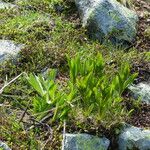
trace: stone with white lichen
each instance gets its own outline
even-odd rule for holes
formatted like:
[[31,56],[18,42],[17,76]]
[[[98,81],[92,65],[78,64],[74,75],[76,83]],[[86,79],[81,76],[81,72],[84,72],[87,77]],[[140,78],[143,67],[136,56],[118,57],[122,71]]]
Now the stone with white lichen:
[[24,47],[23,46],[22,44],[17,44],[12,41],[8,40],[0,40],[0,63],[2,63],[4,61],[9,59],[10,57],[11,59],[14,58],[12,59],[16,58],[17,54],[22,50],[20,49]]
[[110,142],[107,138],[103,137],[104,138],[99,138],[99,137],[87,134],[65,134],[64,145],[64,150],[107,150],[109,146]]
[[105,41],[103,40],[108,39],[111,41],[115,43],[124,42],[130,42],[134,41],[136,36],[137,30],[136,30],[138,18],[137,14],[133,11],[125,7],[115,0],[75,0],[75,2],[79,11],[80,16],[82,20],[83,26],[85,26],[88,30],[90,37],[100,41]]

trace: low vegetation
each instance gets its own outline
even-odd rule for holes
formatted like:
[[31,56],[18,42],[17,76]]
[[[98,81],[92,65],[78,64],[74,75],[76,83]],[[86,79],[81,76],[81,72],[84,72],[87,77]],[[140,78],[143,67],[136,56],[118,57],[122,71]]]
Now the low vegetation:
[[[123,92],[134,80],[137,74],[130,75],[129,65],[125,64],[121,66],[121,70],[113,77],[106,74],[104,62],[102,57],[99,53],[94,57],[90,56],[89,58],[83,58],[83,55],[79,54],[74,58],[68,60],[69,65],[70,75],[66,84],[64,87],[55,82],[56,72],[55,70],[51,70],[46,81],[41,75],[37,76],[30,74],[27,78],[28,81],[38,94],[33,100],[33,107],[34,113],[38,113],[41,120],[41,115],[43,119],[43,117],[48,110],[51,110],[52,116],[53,116],[51,121],[53,121],[69,119],[68,116],[71,110],[73,115],[75,110],[82,112],[84,117],[90,117],[97,122],[101,122],[106,128],[106,124],[110,126],[117,122],[118,123],[122,122],[122,117],[126,116],[127,113],[121,104],[122,100],[121,96]],[[113,118],[111,117],[113,113]]]
[[[1,133],[0,140],[4,141],[13,149],[18,150],[33,149],[31,150],[44,149],[60,149],[61,145],[62,133],[65,121],[67,127],[67,131],[77,132],[90,132],[94,130],[94,134],[104,134],[108,135],[106,131],[114,131],[114,127],[119,125],[123,122],[128,119],[134,110],[135,105],[128,108],[126,104],[131,103],[132,99],[128,99],[124,96],[127,91],[127,87],[134,82],[138,82],[141,73],[137,74],[139,68],[135,65],[149,62],[149,53],[145,51],[139,52],[138,48],[115,46],[110,43],[101,44],[96,41],[90,40],[86,34],[86,30],[81,26],[75,5],[62,0],[30,0],[16,2],[12,0],[5,1],[18,5],[16,8],[0,10],[0,38],[11,40],[25,45],[15,62],[12,60],[2,63],[0,69],[0,87],[24,71],[25,75],[22,76],[6,88],[0,96],[0,127]],[[96,133],[99,127],[104,130],[100,133]],[[115,132],[119,133],[116,128]]]

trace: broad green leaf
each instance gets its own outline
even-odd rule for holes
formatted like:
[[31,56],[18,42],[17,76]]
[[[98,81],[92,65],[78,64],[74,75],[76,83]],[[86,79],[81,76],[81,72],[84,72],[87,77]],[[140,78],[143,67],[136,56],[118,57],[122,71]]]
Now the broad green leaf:
[[38,76],[31,74],[27,77],[27,79],[28,81],[35,90],[42,96],[46,93],[45,92],[40,81]]

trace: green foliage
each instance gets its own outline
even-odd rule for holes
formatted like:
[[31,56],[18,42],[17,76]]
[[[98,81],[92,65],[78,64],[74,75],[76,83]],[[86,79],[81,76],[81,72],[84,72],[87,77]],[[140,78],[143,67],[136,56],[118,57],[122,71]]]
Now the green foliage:
[[124,113],[124,109],[122,105],[121,104],[122,100],[121,96],[123,92],[134,80],[137,75],[138,74],[130,74],[129,64],[123,64],[117,74],[113,78],[106,73],[105,70],[105,64],[101,54],[98,53],[96,57],[91,57],[84,59],[78,54],[75,58],[71,59],[69,59],[70,75],[71,81],[74,85],[78,92],[79,100],[78,102],[80,106],[84,111],[84,113],[87,117],[92,115],[93,116],[95,115],[97,120],[102,121],[110,120],[112,113],[114,117],[120,115],[120,116]]
[[38,134],[30,130],[31,131],[26,132],[24,128],[22,123],[19,123],[18,117],[17,110],[15,110],[16,112],[17,113],[13,112],[14,110],[9,108],[9,109],[4,106],[1,106],[0,111],[1,116],[0,121],[1,140],[5,142],[6,140],[7,145],[12,149],[21,150],[30,149],[35,150],[40,148],[40,144],[36,138],[36,134]]
[[13,2],[16,0],[2,0],[5,2],[10,2],[8,3]]
[[[85,120],[91,118],[95,121],[99,120],[103,123],[110,125],[123,120],[125,113],[125,107],[122,106],[123,100],[121,94],[123,90],[128,84],[123,81],[128,78],[122,76],[123,71],[118,71],[118,67],[124,62],[126,61],[131,64],[139,64],[144,55],[135,49],[131,49],[127,52],[124,52],[123,48],[115,47],[109,44],[106,46],[93,41],[90,41],[85,34],[85,29],[79,27],[80,23],[76,13],[75,5],[71,5],[69,1],[66,6],[67,0],[21,0],[17,1],[11,0],[4,0],[7,2],[14,2],[18,7],[11,9],[0,10],[0,38],[5,39],[14,40],[15,42],[24,44],[25,46],[15,63],[10,61],[0,66],[0,83],[7,78],[10,79],[15,77],[20,73],[24,71],[28,73],[32,72],[39,73],[46,68],[57,68],[59,74],[67,75],[70,71],[70,77],[64,87],[56,78],[44,78],[40,75],[30,74],[28,78],[32,88],[21,78],[9,86],[0,97],[0,103],[6,102],[12,107],[4,110],[8,112],[0,122],[1,139],[5,141],[13,149],[19,150],[30,149],[40,149],[42,144],[46,143],[48,131],[39,131],[39,126],[35,129],[39,132],[32,131],[26,132],[24,131],[28,125],[19,123],[18,118],[19,120],[20,109],[27,107],[30,99],[32,99],[32,106],[29,106],[28,111],[32,111],[34,115],[38,117],[39,120],[49,113],[53,115],[51,121],[68,119],[68,122],[73,119],[73,127],[76,123],[77,120],[81,126],[82,122],[85,130],[93,127],[89,121]],[[47,143],[46,149],[60,149],[61,141],[60,137],[61,133],[57,128],[59,128],[61,123],[59,122],[54,128],[52,125],[53,133],[53,141]],[[78,58],[69,59],[78,51],[86,51],[86,56],[81,53],[76,55]],[[101,51],[106,61],[100,61],[102,58],[100,53],[98,57],[92,54]],[[70,69],[68,71],[67,64],[66,53],[69,54],[68,61]],[[61,13],[55,11],[60,5],[62,8]],[[17,117],[11,118],[10,111],[12,115],[15,111]],[[95,130],[100,124],[94,125]],[[149,61],[149,52],[146,57]],[[115,99],[113,104],[111,99]],[[4,111],[0,113],[4,116]],[[94,65],[97,69],[92,68]],[[109,100],[105,100],[108,96]],[[112,86],[112,93],[110,90]],[[110,103],[111,107],[108,106]]]
[[67,87],[63,87],[59,88],[60,85],[55,82],[56,71],[52,70],[49,75],[49,77],[45,80],[41,75],[37,76],[30,74],[27,79],[31,86],[35,89],[38,94],[33,100],[34,112],[39,113],[47,111],[51,109],[54,110],[53,121],[66,118],[68,115],[69,111],[75,111],[73,106],[78,106],[82,110],[85,117],[96,116],[96,120],[101,122],[105,122],[107,124],[111,122],[113,123],[111,116],[117,117],[121,116],[125,114],[125,108],[121,105],[122,100],[121,96],[123,92],[133,81],[138,74],[130,74],[129,64],[123,64],[118,72],[114,77],[108,75],[105,71],[105,63],[101,54],[99,53],[93,57],[85,57],[80,53],[75,56],[77,57],[70,59],[68,56],[68,62],[70,73],[70,79],[67,84]]
[[33,1],[29,0],[26,0],[22,1],[18,1],[16,2],[19,6],[31,9],[37,10],[41,12],[42,11],[46,13],[55,13],[55,5],[61,5],[59,4],[63,5],[63,0],[31,0]]
[[74,99],[75,92],[72,88],[72,84],[69,84],[69,91],[66,92],[68,93],[64,93],[61,89],[59,89],[58,85],[55,81],[56,74],[56,70],[51,70],[51,71],[48,78],[46,80],[40,75],[38,76],[31,74],[27,77],[27,79],[30,84],[38,94],[33,100],[33,104],[34,112],[35,113],[41,114],[38,116],[40,117],[48,113],[45,112],[51,109],[53,110],[53,116],[52,121],[56,121],[54,120],[59,119],[65,118],[71,108],[72,104],[71,104],[73,97]]
[[[23,71],[39,73],[43,69],[49,67],[56,66],[59,70],[60,66],[65,69],[64,65],[66,65],[65,54],[69,51],[74,52],[79,46],[81,41],[80,37],[84,35],[83,29],[76,30],[74,27],[74,23],[69,22],[63,19],[60,16],[53,14],[50,15],[37,10],[27,10],[24,8],[20,9],[19,8],[11,10],[3,10],[0,14],[1,23],[0,26],[1,30],[0,31],[0,37],[3,39],[7,39],[15,41],[16,43],[20,43],[24,44],[24,48],[22,50],[20,55],[16,61],[15,65],[9,61],[9,62],[5,64],[5,68],[10,71],[7,75],[10,74],[17,74]],[[0,75],[6,74],[6,69],[3,69],[3,67],[0,67]],[[37,4],[35,0],[35,4]]]
[[9,36],[9,39],[15,40],[18,42],[28,43],[29,45],[28,41],[32,40],[30,39],[38,40],[38,41],[49,37],[48,34],[47,35],[45,31],[46,29],[50,32],[51,31],[50,28],[51,28],[49,23],[48,23],[50,20],[51,19],[47,16],[37,12],[27,11],[24,10],[24,11],[15,12],[18,14],[16,16],[8,17],[10,18],[5,17],[4,23],[1,24],[1,28],[0,32],[2,37],[8,38]]
[[138,74],[137,73],[130,75],[130,68],[128,63],[125,64],[124,63],[121,67],[120,71],[119,71],[117,76],[113,79],[113,84],[115,85],[115,89],[118,90],[120,96],[126,88],[132,83],[133,83],[134,79],[136,78]]
[[150,52],[148,52],[144,55],[146,56],[146,60],[150,61]]

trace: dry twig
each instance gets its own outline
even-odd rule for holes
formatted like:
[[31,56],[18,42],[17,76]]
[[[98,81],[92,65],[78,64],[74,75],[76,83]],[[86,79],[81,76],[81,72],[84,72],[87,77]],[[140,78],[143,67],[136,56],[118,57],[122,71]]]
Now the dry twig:
[[0,90],[0,94],[2,94],[5,88],[15,81],[21,76],[24,74],[25,76],[26,74],[27,73],[23,72],[17,76],[7,83],[5,84],[4,85]]

